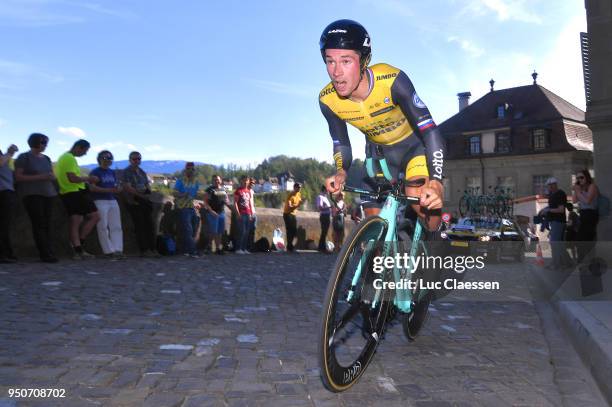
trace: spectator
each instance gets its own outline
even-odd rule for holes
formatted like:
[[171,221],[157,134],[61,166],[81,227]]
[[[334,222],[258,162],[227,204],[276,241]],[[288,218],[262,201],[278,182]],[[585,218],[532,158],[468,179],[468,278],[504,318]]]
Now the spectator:
[[301,184],[296,182],[294,185],[293,190],[289,195],[285,203],[283,213],[283,217],[286,229],[287,237],[287,252],[294,252],[294,247],[293,242],[297,234],[297,223],[296,212],[302,201],[300,190],[301,190]]
[[331,221],[331,205],[329,200],[327,196],[327,191],[326,187],[322,184],[320,191],[320,193],[317,197],[316,204],[320,214],[319,219],[320,220],[321,232],[318,244],[318,250],[324,253],[328,253],[326,242],[329,228]]
[[0,149],[0,263],[14,263],[18,259],[14,256],[10,240],[10,229],[14,213],[16,198],[15,193],[12,156],[18,151],[17,146],[13,144],[8,147],[6,155]]
[[566,212],[567,197],[565,192],[558,188],[558,182],[556,178],[552,177],[546,181],[549,191],[547,218],[550,225],[550,239],[552,255],[552,264],[547,268],[554,269],[571,267],[571,261],[563,243],[566,221]]
[[129,154],[129,166],[125,168],[123,175],[123,189],[126,199],[126,206],[133,220],[139,248],[142,257],[160,257],[156,250],[155,240],[156,236],[152,214],[153,208],[152,202],[149,198],[151,191],[149,181],[146,172],[140,168],[142,158],[140,152],[134,151]]
[[344,237],[345,219],[345,213],[346,211],[344,199],[344,192],[340,191],[335,198],[332,195],[333,207],[332,211],[333,219],[332,223],[333,229],[332,233],[333,235],[334,251],[339,252],[341,248],[343,241]]
[[179,211],[180,232],[182,236],[183,252],[186,256],[197,258],[201,257],[196,248],[196,234],[200,221],[195,209],[193,200],[196,198],[200,185],[195,179],[195,167],[193,162],[187,162],[181,177],[176,181],[175,186],[176,205]]
[[583,262],[585,258],[595,247],[597,224],[599,219],[598,208],[597,204],[599,195],[599,191],[592,178],[588,170],[580,170],[576,176],[576,182],[573,188],[573,197],[575,202],[577,201],[579,205],[579,213],[580,219],[577,234],[577,259],[579,263]]
[[249,178],[243,175],[240,179],[240,187],[234,192],[234,204],[236,212],[239,216],[240,234],[238,241],[238,247],[236,251],[237,254],[251,254],[247,249],[247,245],[252,219],[251,193],[248,187]]
[[90,185],[91,195],[100,215],[100,220],[97,224],[97,232],[100,245],[104,254],[117,260],[124,259],[123,250],[123,238],[120,209],[115,194],[120,193],[121,190],[116,177],[115,171],[110,168],[113,162],[114,158],[110,151],[104,150],[99,152],[97,159],[99,166],[89,174],[97,177],[99,181]]
[[52,240],[51,231],[52,210],[57,194],[56,180],[50,158],[43,154],[48,144],[49,139],[46,135],[39,133],[32,133],[27,140],[31,151],[20,154],[15,162],[15,180],[18,186],[18,193],[30,218],[33,237],[38,250],[41,261],[48,263],[54,263],[58,261],[54,254],[51,245]]
[[566,248],[569,252],[571,259],[576,262],[578,261],[577,250],[577,234],[580,222],[579,217],[571,203],[567,203],[567,208],[569,213],[567,221],[566,226],[565,236]]
[[250,177],[249,179],[248,186],[251,196],[250,200],[252,213],[251,221],[249,227],[249,235],[247,241],[247,247],[249,251],[252,251],[254,244],[256,228],[257,228],[257,217],[254,198],[255,194],[253,187],[256,182],[254,178]]
[[95,257],[82,249],[84,241],[99,221],[100,216],[88,190],[86,183],[92,184],[100,181],[97,177],[91,175],[86,177],[81,175],[81,171],[76,158],[86,155],[90,147],[90,142],[81,139],[76,141],[69,151],[60,156],[56,164],[55,172],[60,190],[60,197],[69,216],[69,239],[74,251],[73,259],[77,260]]
[[207,210],[206,217],[208,227],[211,238],[211,245],[214,240],[216,253],[219,255],[224,255],[222,240],[222,236],[225,229],[225,206],[229,206],[229,200],[225,189],[222,184],[222,178],[218,175],[213,175],[212,180],[212,184],[206,190],[205,206]]

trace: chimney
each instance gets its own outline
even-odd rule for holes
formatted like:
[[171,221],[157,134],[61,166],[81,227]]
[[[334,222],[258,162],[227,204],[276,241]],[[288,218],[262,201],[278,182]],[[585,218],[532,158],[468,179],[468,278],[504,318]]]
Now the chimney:
[[494,86],[495,82],[492,78],[489,82],[490,86],[490,92],[493,92],[494,90]]
[[532,76],[533,80],[533,85],[536,85],[537,84],[537,80],[538,74],[534,69],[534,71],[531,76]]
[[460,112],[468,106],[469,106],[469,99],[472,93],[468,92],[462,92],[464,93],[459,93],[457,94],[459,101],[459,112]]

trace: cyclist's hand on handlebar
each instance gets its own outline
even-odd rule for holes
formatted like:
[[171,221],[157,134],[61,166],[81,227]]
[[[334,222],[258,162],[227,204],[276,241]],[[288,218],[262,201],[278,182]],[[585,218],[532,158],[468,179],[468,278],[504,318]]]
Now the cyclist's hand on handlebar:
[[431,180],[422,188],[421,195],[420,205],[430,210],[437,209],[441,209],[443,206],[443,197],[444,189],[441,183],[435,180]]
[[344,186],[346,179],[346,171],[341,169],[337,171],[335,175],[326,179],[325,184],[327,191],[331,193],[336,193],[342,190]]

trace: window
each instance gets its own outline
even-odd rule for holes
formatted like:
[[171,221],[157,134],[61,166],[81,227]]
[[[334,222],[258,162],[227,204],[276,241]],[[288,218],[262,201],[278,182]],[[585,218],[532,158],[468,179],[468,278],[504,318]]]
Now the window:
[[533,146],[534,150],[541,150],[546,148],[549,147],[549,143],[548,134],[546,130],[544,129],[535,129],[533,132]]
[[514,178],[510,176],[505,176],[503,177],[497,177],[497,183],[498,191],[511,196],[515,195],[516,184],[515,186]]
[[468,193],[473,194],[480,194],[481,192],[481,177],[477,176],[473,177],[467,177],[466,180],[466,189]]
[[533,176],[533,191],[534,195],[545,195],[549,192],[548,191],[546,187],[546,183],[547,179],[551,177],[551,175],[535,175],[537,176]]
[[477,155],[481,154],[481,138],[480,134],[475,136],[470,136],[470,137],[466,139],[466,155]]
[[510,153],[511,151],[511,142],[510,135],[507,133],[499,133],[497,134],[496,135],[496,152],[499,153]]
[[503,105],[499,105],[497,108],[497,118],[504,118],[505,114],[505,106]]

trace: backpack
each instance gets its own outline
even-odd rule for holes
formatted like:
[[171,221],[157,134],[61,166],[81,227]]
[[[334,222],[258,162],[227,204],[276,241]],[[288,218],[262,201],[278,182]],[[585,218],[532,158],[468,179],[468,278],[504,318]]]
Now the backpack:
[[162,255],[167,256],[176,255],[176,243],[173,237],[169,235],[157,235],[157,251]]
[[254,242],[253,247],[253,251],[258,252],[269,252],[270,250],[270,244],[269,240],[265,237],[263,237]]

